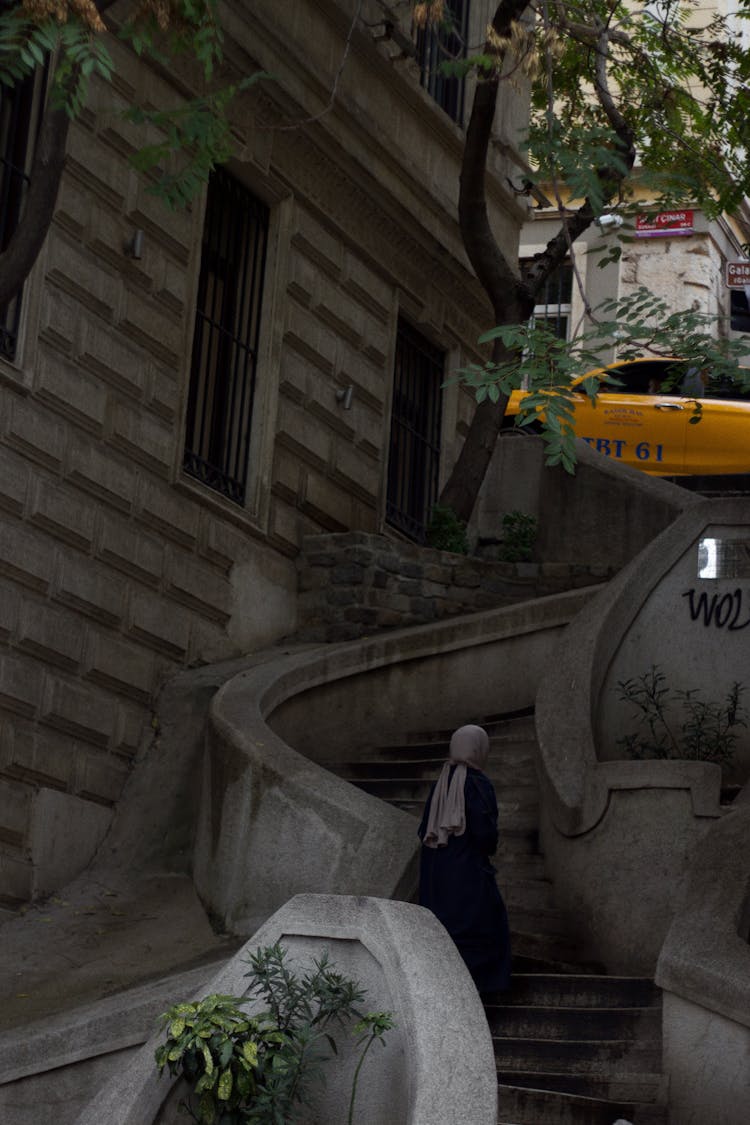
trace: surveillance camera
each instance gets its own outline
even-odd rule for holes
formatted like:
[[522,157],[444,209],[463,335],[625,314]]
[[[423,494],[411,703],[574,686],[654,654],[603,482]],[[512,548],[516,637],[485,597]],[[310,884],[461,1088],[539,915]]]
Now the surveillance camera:
[[596,224],[602,231],[610,229],[615,229],[621,227],[623,223],[622,215],[610,213],[604,213],[594,220]]

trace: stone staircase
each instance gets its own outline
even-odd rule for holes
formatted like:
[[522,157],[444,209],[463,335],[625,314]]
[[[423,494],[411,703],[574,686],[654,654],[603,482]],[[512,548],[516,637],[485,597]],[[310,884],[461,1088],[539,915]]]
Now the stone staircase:
[[[636,1125],[666,1123],[665,1084],[661,1072],[661,1000],[658,988],[648,979],[606,976],[599,967],[582,963],[555,900],[538,845],[538,791],[535,768],[536,745],[531,714],[480,721],[490,735],[491,749],[487,770],[498,796],[501,844],[494,862],[509,915],[513,946],[513,988],[485,1005],[494,1042],[499,1084],[499,1125],[612,1125],[621,1118]],[[403,744],[376,748],[357,761],[338,765],[336,772],[362,789],[420,817],[430,787],[445,760],[450,732],[444,731],[409,737]]]

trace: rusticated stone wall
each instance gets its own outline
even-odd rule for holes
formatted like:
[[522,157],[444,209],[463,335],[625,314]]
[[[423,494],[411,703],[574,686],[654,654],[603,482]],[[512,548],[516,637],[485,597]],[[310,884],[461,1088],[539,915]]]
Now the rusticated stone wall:
[[[400,314],[446,351],[450,364],[472,357],[489,312],[462,256],[455,208],[463,134],[421,89],[412,64],[392,58],[388,44],[374,42],[380,5],[346,0],[302,0],[290,6],[259,0],[248,23],[240,5],[226,4],[227,73],[259,67],[275,76],[243,96],[235,111],[238,155],[230,170],[270,207],[270,221],[247,501],[241,508],[184,474],[181,467],[204,199],[182,212],[167,211],[130,166],[127,156],[147,138],[119,115],[130,103],[166,105],[190,87],[191,76],[152,71],[112,37],[117,79],[108,89],[93,79],[88,107],[71,129],[67,162],[52,230],[24,292],[20,348],[13,363],[0,358],[0,909],[59,888],[86,866],[106,832],[136,753],[159,753],[153,709],[161,684],[178,670],[261,648],[294,631],[298,620],[296,557],[304,535],[382,527],[394,348]],[[505,191],[505,157],[494,152],[489,187],[496,231],[511,245],[522,217],[517,200]],[[473,408],[470,396],[451,387],[444,396],[443,473],[449,468]],[[339,81],[336,111],[304,124],[334,80]],[[357,23],[340,77],[336,73],[357,11],[376,29]],[[142,258],[125,253],[135,229],[144,233]],[[354,387],[351,410],[342,408],[335,391]]]
[[420,547],[377,534],[351,533],[306,537],[298,564],[300,589],[298,640],[332,642],[354,639],[379,629],[422,624],[452,616],[493,608],[601,582],[613,572],[608,568],[564,563],[500,562]]

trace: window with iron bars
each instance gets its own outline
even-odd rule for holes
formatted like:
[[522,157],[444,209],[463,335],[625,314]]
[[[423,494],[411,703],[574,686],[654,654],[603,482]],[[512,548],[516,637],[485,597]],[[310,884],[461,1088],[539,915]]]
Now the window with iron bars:
[[[13,87],[0,86],[0,252],[5,251],[20,221],[28,188],[35,141],[41,120],[47,76],[47,68],[40,68]],[[22,289],[0,309],[0,356],[12,360],[16,359],[21,316]]]
[[556,337],[565,341],[569,337],[573,274],[571,262],[563,262],[547,279],[537,298],[533,314],[534,322],[538,324],[543,321]]
[[204,229],[186,423],[184,470],[238,504],[245,503],[256,378],[264,274],[268,239],[269,209],[223,168],[213,171],[209,183]]
[[463,124],[464,100],[464,79],[445,75],[442,71],[441,63],[465,58],[469,23],[469,0],[446,0],[443,22],[416,29],[416,56],[420,69],[420,80],[422,85],[446,113],[459,124]]
[[445,354],[406,322],[400,320],[397,333],[386,505],[386,521],[417,542],[424,542],[430,511],[438,496],[442,394],[441,387],[444,378]]

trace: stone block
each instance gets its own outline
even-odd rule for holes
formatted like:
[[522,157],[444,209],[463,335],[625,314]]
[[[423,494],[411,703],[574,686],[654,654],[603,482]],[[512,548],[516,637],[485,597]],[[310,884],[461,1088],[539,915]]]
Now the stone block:
[[354,494],[367,499],[374,503],[379,493],[381,476],[381,466],[380,459],[371,457],[359,447],[339,440],[334,441],[331,476],[338,480]]
[[75,615],[53,608],[48,602],[35,602],[25,601],[21,610],[18,633],[18,647],[29,655],[58,665],[69,670],[74,670],[81,661],[83,650],[84,626]]
[[4,772],[33,785],[43,785],[66,789],[71,783],[76,757],[76,742],[58,732],[48,731],[31,723],[15,722],[9,725],[8,733],[3,732],[4,754]]
[[385,324],[389,323],[394,297],[393,287],[378,274],[367,266],[352,250],[345,253],[343,280],[348,293],[379,320]]
[[300,505],[301,509],[323,526],[333,530],[344,530],[350,522],[350,498],[345,491],[324,476],[312,471],[306,474],[304,492]]
[[291,348],[308,363],[326,375],[332,376],[335,367],[337,348],[337,338],[333,331],[327,326],[319,321],[312,313],[293,302],[289,302],[286,311],[286,329],[284,335],[284,348]]
[[7,641],[17,633],[19,616],[22,603],[21,590],[15,585],[8,583],[3,583],[2,594],[0,598],[0,639]]
[[12,905],[20,904],[29,901],[33,892],[33,869],[31,859],[26,856],[15,855],[0,850],[0,902]]
[[113,516],[103,515],[100,519],[97,547],[98,556],[105,562],[149,585],[157,585],[161,577],[163,565],[164,546],[141,529],[125,520]]
[[478,567],[469,564],[455,566],[453,572],[453,581],[456,586],[470,588],[477,588],[481,583],[481,577]]
[[[52,344],[66,354],[70,354],[78,335],[81,322],[79,306],[71,296],[51,286],[46,290],[41,305],[40,338]],[[60,188],[61,194],[66,181],[64,177]]]
[[129,631],[131,635],[148,645],[173,657],[184,658],[188,649],[190,629],[190,614],[180,610],[160,596],[143,592],[132,595],[129,616]]
[[[376,413],[378,433],[385,430],[383,410],[392,379],[381,364],[373,362],[372,358],[357,349],[345,340],[338,341],[336,357],[336,366],[337,382],[342,383],[352,382],[355,386],[355,394],[360,401],[366,402],[370,409]],[[376,448],[380,448],[380,442],[375,442]]]
[[204,619],[194,618],[191,628],[191,634],[187,660],[191,667],[219,662],[238,655],[240,651],[227,634],[227,630],[212,622]]
[[42,719],[47,724],[88,742],[103,746],[109,742],[114,728],[115,710],[110,697],[95,687],[72,680],[66,680],[48,674],[44,687],[42,706]]
[[20,847],[24,845],[27,833],[31,807],[31,790],[26,786],[16,781],[0,778],[0,840],[15,847]]
[[178,384],[171,374],[155,364],[150,364],[147,382],[146,401],[153,411],[167,421],[173,422],[180,407],[180,389]]
[[329,581],[334,584],[362,585],[366,577],[366,571],[363,566],[347,560],[346,562],[340,562],[331,569]]
[[182,315],[189,299],[189,283],[190,275],[182,263],[178,264],[165,255],[161,255],[159,272],[156,282],[156,294],[159,300],[170,308],[175,315]]
[[327,286],[322,289],[320,302],[312,309],[318,319],[333,329],[336,336],[348,340],[356,349],[361,346],[365,329],[365,316],[362,307],[348,297],[344,291]]
[[6,423],[6,437],[7,443],[36,461],[54,470],[58,470],[62,462],[65,440],[65,429],[62,423],[32,402],[15,397],[3,396],[2,408]]
[[122,209],[125,203],[125,195],[133,173],[125,158],[114,153],[109,146],[105,146],[93,138],[89,132],[79,124],[74,124],[69,136],[67,150],[67,170],[71,173],[90,191],[95,193],[113,208]]
[[53,577],[55,555],[48,538],[34,531],[25,525],[2,517],[0,521],[0,569],[20,583],[31,588],[42,592],[46,591]]
[[157,680],[157,668],[154,656],[144,651],[143,647],[111,634],[90,630],[87,637],[84,664],[86,678],[105,687],[146,703],[150,701]]
[[44,686],[42,670],[31,661],[10,653],[0,654],[0,705],[12,711],[28,717],[34,716],[41,701]]
[[97,753],[87,750],[79,756],[76,781],[76,792],[79,797],[109,806],[114,805],[119,798],[130,771],[128,763],[118,756],[101,752]]
[[160,536],[175,540],[189,547],[196,547],[200,522],[201,510],[199,506],[158,481],[142,478],[138,488],[137,505],[139,518],[156,529]]
[[291,507],[281,500],[272,503],[269,521],[269,543],[292,557],[296,556],[304,530],[301,525],[300,514],[295,507]]
[[90,377],[76,365],[45,348],[41,348],[38,361],[36,382],[39,398],[53,408],[56,412],[67,416],[86,428],[98,434],[103,431],[107,399],[107,390],[100,382]]
[[90,371],[100,379],[134,397],[140,398],[145,384],[147,368],[147,363],[142,351],[125,340],[108,326],[103,325],[92,319],[84,323],[81,353],[77,359],[80,366]]
[[298,226],[292,237],[292,244],[295,249],[299,250],[328,274],[334,277],[338,276],[342,268],[344,253],[341,241],[320,224],[309,212],[299,207],[297,214]]
[[60,556],[54,594],[56,600],[106,624],[119,625],[123,617],[127,584],[109,570],[87,558],[70,554]]
[[122,458],[113,455],[111,451],[105,451],[101,445],[78,438],[74,438],[69,445],[66,457],[66,469],[69,480],[100,498],[108,504],[129,512],[133,502],[135,490],[135,471],[131,465]]
[[88,550],[93,540],[95,512],[93,505],[79,497],[72,487],[55,485],[49,480],[37,480],[32,490],[32,500],[30,506],[30,520],[37,526],[51,533],[57,539],[65,541],[82,550]]
[[128,290],[126,294],[123,311],[118,323],[119,330],[128,337],[147,349],[149,353],[164,363],[175,368],[179,365],[183,352],[184,326],[179,318],[166,314],[166,310],[156,304],[151,296]]
[[149,736],[153,737],[155,733],[151,725],[151,715],[146,707],[135,705],[131,705],[123,701],[119,704],[114,741],[114,746],[119,754],[130,759],[134,758],[141,748],[141,746]]
[[243,530],[204,512],[199,539],[199,551],[202,556],[225,571],[229,571],[234,564],[245,559],[252,553],[253,545],[248,543],[248,536]]
[[343,610],[343,614],[345,621],[358,623],[368,628],[372,628],[378,625],[379,621],[378,611],[370,607],[365,607],[358,605],[356,606],[348,607]]
[[190,607],[221,622],[227,622],[231,612],[231,586],[224,576],[202,563],[175,549],[170,549],[165,566],[166,589],[170,595]]
[[174,459],[176,435],[174,427],[168,426],[144,410],[134,409],[122,402],[112,404],[111,417],[111,431],[113,444],[122,450],[135,460],[157,471],[163,476],[168,474]]
[[276,425],[276,440],[304,463],[323,468],[328,464],[331,445],[331,433],[306,411],[281,395],[278,404],[278,411]]
[[91,252],[77,244],[53,225],[48,238],[47,264],[47,281],[70,295],[84,307],[106,321],[111,321],[119,300],[121,285],[119,277]]
[[319,273],[312,261],[301,253],[297,252],[293,249],[289,265],[289,279],[287,285],[287,293],[305,306],[310,306],[319,287]]
[[21,456],[4,447],[0,447],[0,505],[18,515],[23,513],[28,493],[30,473],[29,465]]
[[48,894],[64,886],[78,875],[90,862],[108,830],[112,819],[112,810],[68,793],[42,788],[34,796],[30,835],[30,847],[35,875],[35,890],[38,895]]
[[361,602],[360,592],[346,587],[329,587],[326,593],[326,600],[329,605],[336,606],[350,606]]
[[173,257],[177,263],[184,265],[189,262],[191,249],[195,235],[192,208],[170,210],[155,196],[147,191],[147,185],[139,182],[137,204],[128,217],[134,227],[142,227],[148,236]]

